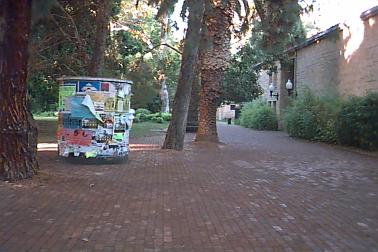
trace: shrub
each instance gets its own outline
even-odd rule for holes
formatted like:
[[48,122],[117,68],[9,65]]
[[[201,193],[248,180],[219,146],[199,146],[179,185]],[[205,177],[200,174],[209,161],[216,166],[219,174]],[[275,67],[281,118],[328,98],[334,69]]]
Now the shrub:
[[161,113],[153,113],[155,114],[150,114],[146,116],[147,120],[154,121],[155,119],[153,118],[160,117],[161,117]]
[[260,130],[277,130],[278,124],[276,115],[273,111],[267,104],[265,101],[260,99],[261,100],[256,100],[245,104],[241,111],[240,125],[248,128],[252,128]]
[[284,124],[286,131],[292,136],[312,140],[317,140],[327,142],[336,142],[337,140],[335,129],[336,117],[341,106],[341,99],[333,97],[315,97],[310,90],[305,90],[302,96],[295,100],[293,102],[287,109],[284,115]]
[[144,122],[148,120],[147,116],[149,116],[143,113],[139,113],[141,114],[137,114],[136,117],[140,119],[139,120],[140,122]]
[[287,109],[284,115],[284,125],[286,129],[290,136],[298,137],[306,139],[315,139],[317,130],[316,125],[316,107],[318,106],[318,102],[312,93],[308,89],[304,94],[294,101]]
[[164,121],[165,120],[161,117],[156,117],[155,120],[156,123],[163,123]]
[[140,114],[144,113],[143,114],[147,115],[151,114],[151,111],[147,110],[149,109],[140,108],[136,110],[135,113],[136,115]]
[[350,145],[373,150],[378,148],[378,93],[371,93],[364,97],[351,97],[343,104],[336,120],[336,133],[339,144],[343,144]]
[[350,97],[348,100],[344,101],[334,97],[330,99],[326,97],[315,97],[308,89],[303,95],[296,100],[289,106],[284,115],[284,125],[289,135],[312,140],[318,140],[326,142],[335,142],[346,145],[350,145],[372,150],[378,148],[378,93],[371,93],[364,97]]
[[336,97],[331,98],[323,97],[318,98],[318,105],[316,113],[317,119],[317,130],[316,135],[314,139],[325,142],[333,143],[337,143],[337,137],[335,127],[336,129],[337,116],[341,108],[342,104],[342,100]]
[[171,119],[171,114],[169,113],[161,113],[161,117],[162,117],[164,121],[170,121]]
[[135,118],[134,116],[133,123],[140,123],[140,119],[137,115]]
[[32,114],[36,117],[56,117],[56,113],[55,115],[56,112],[52,111],[46,111],[44,112],[34,113]]

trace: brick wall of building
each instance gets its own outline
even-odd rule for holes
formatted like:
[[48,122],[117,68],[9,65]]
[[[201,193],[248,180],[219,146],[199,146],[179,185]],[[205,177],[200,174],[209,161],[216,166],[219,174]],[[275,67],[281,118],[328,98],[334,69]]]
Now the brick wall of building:
[[296,54],[296,81],[297,89],[300,94],[304,87],[310,88],[314,93],[319,95],[335,91],[339,81],[339,70],[340,48],[343,44],[338,36],[338,31],[334,31],[333,36],[325,38],[297,51]]
[[299,49],[296,56],[297,68],[296,72],[297,86],[300,89],[306,85],[315,93],[320,95],[331,94],[337,94],[343,97],[354,95],[361,96],[371,91],[378,91],[378,19],[376,15],[358,23],[354,23],[349,26],[345,26],[324,38],[306,47]]
[[371,91],[378,91],[378,16],[373,16],[361,22],[360,26],[355,28],[351,27],[349,32],[348,28],[343,29],[344,40],[343,47],[344,45],[343,55],[341,55],[339,65],[340,65],[339,78],[340,80],[338,88],[339,94],[343,96],[356,95],[361,96]]

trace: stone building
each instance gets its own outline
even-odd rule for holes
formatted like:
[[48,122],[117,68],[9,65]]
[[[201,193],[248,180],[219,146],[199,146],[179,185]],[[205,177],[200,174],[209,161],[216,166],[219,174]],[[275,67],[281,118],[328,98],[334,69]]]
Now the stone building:
[[[345,97],[353,95],[362,96],[369,92],[378,91],[378,5],[364,12],[354,21],[352,17],[350,23],[336,25],[310,38],[303,43],[288,50],[289,57],[285,64],[278,62],[276,63],[277,71],[271,74],[266,71],[261,71],[258,81],[265,91],[265,95],[269,103],[274,108],[278,115],[287,107],[288,100],[300,95],[302,90],[307,87],[318,95],[331,95]],[[293,95],[289,97],[285,84],[290,79],[293,84]],[[274,88],[272,97],[270,94],[269,87],[272,83]]]

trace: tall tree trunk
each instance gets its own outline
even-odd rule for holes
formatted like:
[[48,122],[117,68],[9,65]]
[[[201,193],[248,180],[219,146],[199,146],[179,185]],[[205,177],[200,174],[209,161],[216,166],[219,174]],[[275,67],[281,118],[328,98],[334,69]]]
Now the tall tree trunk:
[[0,3],[0,179],[5,180],[15,180],[30,177],[38,171],[38,163],[36,158],[37,148],[37,129],[30,113],[27,108],[27,81],[28,41],[30,28],[31,0],[1,0]]
[[163,145],[163,149],[170,149],[181,150],[183,149],[188,110],[190,101],[194,71],[201,33],[201,27],[204,10],[204,4],[203,0],[198,0],[196,1],[189,1],[189,8],[188,29],[186,35],[180,71],[180,75],[173,104],[173,111],[171,121],[169,125],[167,134]]
[[[196,132],[198,128],[198,115],[199,95],[201,78],[200,77],[200,66],[197,57],[196,61],[193,79],[192,84],[192,88],[190,102],[187,120],[186,131],[187,132]],[[199,52],[200,54],[200,49]]]
[[111,13],[111,0],[97,0],[97,10],[95,19],[96,29],[95,38],[93,48],[93,53],[91,61],[89,65],[88,74],[90,76],[99,76],[101,75],[104,63],[104,58],[106,46],[106,39],[109,32],[109,25]]
[[221,81],[223,81],[224,73],[230,57],[230,47],[231,33],[230,28],[232,23],[233,15],[236,3],[236,0],[222,1],[224,0],[209,0],[211,7],[207,8],[205,13],[204,22],[206,29],[205,37],[203,40],[204,45],[206,48],[200,56],[201,68],[201,81],[199,109],[199,125],[196,137],[196,141],[207,141],[218,142],[218,137],[216,125],[216,111],[220,103],[221,85]]

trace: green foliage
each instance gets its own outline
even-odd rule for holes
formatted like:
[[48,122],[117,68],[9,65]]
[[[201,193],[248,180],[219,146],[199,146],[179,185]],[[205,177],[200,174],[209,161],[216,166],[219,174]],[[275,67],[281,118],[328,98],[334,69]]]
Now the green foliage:
[[133,123],[140,123],[141,122],[139,117],[137,115],[135,118],[134,116]]
[[284,122],[285,128],[290,135],[296,137],[312,140],[317,140],[325,142],[331,142],[355,146],[367,149],[378,149],[378,93],[373,93],[363,97],[352,97],[345,101],[338,98],[315,97],[308,89],[289,106],[284,115]]
[[[95,38],[95,25],[96,1],[91,0],[69,1],[58,1],[54,0],[44,1],[39,0],[35,4],[34,10],[43,10],[34,19],[31,35],[29,69],[29,78],[28,82],[30,102],[33,111],[55,110],[58,94],[56,79],[62,75],[83,76],[87,75],[87,70],[93,51],[93,42]],[[160,42],[161,27],[159,21],[154,18],[153,8],[148,9],[145,2],[140,2],[141,8],[136,10],[134,0],[112,0],[111,19],[121,24],[127,26],[127,30],[112,31],[107,39],[104,67],[102,71],[103,77],[122,78],[134,81],[132,107],[153,107],[155,112],[160,110],[158,96],[160,88],[157,78],[157,74],[161,67],[164,66],[164,73],[167,79],[170,97],[174,97],[180,62],[180,55],[169,50],[163,57],[164,61],[162,64],[160,55],[162,50],[157,46]],[[167,42],[173,46],[177,47],[172,38],[172,32],[170,29],[167,33]],[[157,48],[150,52],[151,47]],[[47,2],[44,7],[42,2]]]
[[[260,20],[255,20],[253,27],[253,34],[252,39],[262,55],[264,60],[260,61],[266,64],[265,68],[269,69],[273,67],[274,61],[285,58],[284,51],[290,47],[295,45],[305,40],[305,30],[300,18],[300,14],[303,10],[298,1],[264,1],[266,6],[265,11],[261,9],[259,11]],[[259,1],[261,0],[254,0]]]
[[154,113],[152,114],[148,114],[146,117],[147,120],[152,120],[153,122],[154,118],[155,118],[159,116],[161,114],[159,113]]
[[33,113],[33,117],[38,118],[56,118],[56,116],[55,112],[51,111],[45,111],[43,112],[39,112]]
[[137,115],[142,113],[147,115],[151,114],[151,111],[147,110],[149,109],[142,108],[138,108],[135,112],[136,116]]
[[150,120],[146,117],[149,115],[142,113],[138,114],[137,114],[136,118],[138,118],[140,122],[144,122]]
[[336,121],[336,117],[341,105],[341,100],[336,97],[331,98],[325,97],[317,97],[309,90],[305,90],[302,95],[297,98],[287,109],[284,115],[284,125],[289,135],[311,140],[317,140],[327,142],[336,142],[335,125]]
[[153,117],[152,116],[151,121],[158,123],[163,123],[164,121],[164,119],[163,118],[158,116],[159,117]]
[[286,129],[290,136],[298,137],[306,139],[315,139],[317,131],[317,123],[316,125],[318,111],[317,110],[319,103],[316,97],[307,89],[299,98],[294,101],[292,105],[288,107],[284,115],[284,125]]
[[336,119],[336,133],[339,143],[349,145],[360,147],[366,149],[378,149],[378,93],[371,93],[364,97],[353,97],[344,102]]
[[257,97],[262,93],[261,87],[258,85],[257,80],[258,73],[261,68],[267,69],[274,71],[274,64],[276,60],[285,60],[284,50],[305,40],[305,32],[301,21],[299,17],[300,6],[296,3],[287,4],[283,1],[266,1],[271,11],[262,18],[253,22],[253,27],[251,37],[247,44],[236,54],[232,58],[231,63],[225,73],[225,77],[223,83],[222,101],[232,101],[238,103],[251,101]]
[[152,113],[148,110],[146,109],[137,109],[136,113],[136,117],[139,122],[143,122],[150,121],[158,123],[162,123],[168,121],[170,121],[171,117],[171,114],[169,113],[159,113],[161,112],[156,113]]
[[267,105],[266,101],[259,99],[245,104],[241,110],[240,125],[248,128],[252,128],[260,130],[277,130],[278,126],[277,117],[273,110]]
[[158,117],[156,120],[157,123],[164,123],[164,119],[162,117]]
[[41,74],[33,74],[28,79],[28,91],[29,99],[28,99],[31,110],[33,113],[48,111],[55,111],[57,108],[57,101],[58,87],[54,79],[48,78]]
[[262,89],[257,83],[257,73],[251,66],[257,64],[259,60],[254,53],[251,45],[245,45],[238,53],[233,56],[231,63],[228,68],[225,72],[224,80],[222,84],[222,101],[231,101],[237,103],[246,102],[251,101],[257,97],[262,94]]
[[161,107],[161,100],[159,96],[157,94],[156,96],[152,98],[152,99],[147,105],[148,109],[152,111],[153,112],[158,113],[156,112],[160,111]]
[[161,116],[164,121],[170,121],[171,119],[171,114],[169,113],[161,113]]

